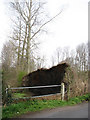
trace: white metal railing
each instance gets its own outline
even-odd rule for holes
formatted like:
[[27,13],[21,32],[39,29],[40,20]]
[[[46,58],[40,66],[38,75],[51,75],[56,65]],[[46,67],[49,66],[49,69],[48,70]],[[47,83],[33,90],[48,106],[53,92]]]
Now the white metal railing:
[[[43,88],[56,87],[61,86],[61,93],[55,93],[57,94],[61,94],[62,96],[61,97],[63,101],[64,99],[64,95],[66,92],[65,93],[65,88],[64,83],[61,83],[61,85],[52,85],[44,86],[40,86],[26,87],[22,87],[12,88],[8,87],[10,88],[6,88],[6,94],[7,94],[9,89],[14,90],[19,89],[17,90],[24,89],[32,89],[39,88]],[[34,96],[33,96],[29,98],[33,98],[46,96],[56,95],[54,94],[48,94],[48,95]],[[25,97],[24,96],[24,98],[25,98]]]
[[8,88],[11,89],[23,89],[36,88],[42,88],[53,87],[62,86],[60,85],[50,85],[48,86],[38,86],[28,87],[24,87],[12,88]]

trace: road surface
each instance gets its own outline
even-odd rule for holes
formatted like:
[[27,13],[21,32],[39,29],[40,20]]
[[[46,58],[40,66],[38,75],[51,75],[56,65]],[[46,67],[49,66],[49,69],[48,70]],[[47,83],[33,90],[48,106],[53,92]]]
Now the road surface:
[[50,109],[43,110],[38,112],[31,112],[21,116],[18,118],[88,118],[88,103],[82,103],[82,104],[71,106],[61,107]]

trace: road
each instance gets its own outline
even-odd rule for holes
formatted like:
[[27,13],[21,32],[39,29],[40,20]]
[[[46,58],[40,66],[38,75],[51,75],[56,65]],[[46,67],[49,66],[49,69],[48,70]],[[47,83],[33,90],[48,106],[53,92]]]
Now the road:
[[82,104],[71,106],[61,107],[50,109],[43,110],[38,112],[33,112],[20,116],[20,118],[88,118],[88,103],[84,103]]

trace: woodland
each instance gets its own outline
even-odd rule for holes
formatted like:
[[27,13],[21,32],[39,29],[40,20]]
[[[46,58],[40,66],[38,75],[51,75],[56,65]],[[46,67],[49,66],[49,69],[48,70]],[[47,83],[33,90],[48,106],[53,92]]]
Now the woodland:
[[[37,39],[40,35],[42,32],[46,32],[43,27],[53,21],[56,17],[60,15],[62,11],[60,11],[57,15],[52,18],[47,18],[44,12],[44,6],[46,3],[38,1],[30,0],[25,1],[27,2],[19,2],[21,1],[15,2],[15,1],[10,3],[10,7],[15,14],[12,18],[13,24],[12,33],[9,37],[7,42],[3,45],[1,56],[1,60],[0,69],[1,67],[0,73],[2,76],[2,82],[3,98],[4,96],[4,92],[5,88],[9,86],[12,87],[18,87],[22,86],[22,78],[27,75],[43,68],[43,69],[49,69],[53,67],[53,66],[57,66],[61,63],[64,62],[68,64],[69,64],[70,68],[65,74],[65,76],[64,80],[68,81],[70,85],[70,88],[69,88],[72,92],[71,96],[77,96],[82,95],[88,93],[88,45],[87,43],[83,43],[78,45],[75,50],[71,50],[67,47],[62,48],[60,47],[57,48],[51,57],[51,65],[47,68],[46,67],[46,56],[39,56],[37,53],[40,44]],[[72,77],[72,72],[73,74],[74,77]]]

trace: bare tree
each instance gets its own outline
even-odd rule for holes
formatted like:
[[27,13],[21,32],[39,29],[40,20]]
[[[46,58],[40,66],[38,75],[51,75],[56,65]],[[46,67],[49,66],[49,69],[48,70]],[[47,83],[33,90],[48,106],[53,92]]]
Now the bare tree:
[[69,47],[67,46],[68,47],[64,47],[63,50],[63,60],[67,60],[68,57],[69,59]]
[[88,60],[88,49],[87,44],[82,43],[82,44],[77,46],[76,51],[76,64],[77,64],[80,71],[84,71],[87,70]]
[[56,50],[56,56],[57,62],[59,65],[60,61],[62,61],[62,50],[59,46]]
[[16,59],[16,54],[14,48],[14,47],[10,42],[6,42],[3,47],[1,56],[2,64],[2,68],[6,71],[7,71],[13,66],[14,68]]
[[52,66],[54,66],[54,57],[52,55],[51,59],[52,63]]
[[38,56],[37,57],[37,61],[36,59],[37,63],[36,62],[37,69],[44,68],[45,68],[46,64],[46,57],[43,55],[42,57]]
[[66,47],[62,48],[58,47],[55,52],[51,59],[52,61],[52,65],[58,64],[63,61],[70,63],[71,61],[70,53],[69,48],[70,47]]
[[40,34],[43,29],[43,27],[54,19],[59,15],[61,14],[62,10],[55,16],[52,18],[48,20],[44,18],[43,6],[46,4],[43,2],[38,1],[30,0],[23,1],[21,2],[18,0],[18,2],[11,2],[12,9],[13,8],[16,12],[17,20],[13,22],[16,24],[16,28],[17,30],[13,29],[16,31],[15,35],[17,35],[13,38],[16,40],[18,40],[18,49],[17,47],[18,53],[18,61],[20,61],[20,55],[21,57],[21,62],[17,62],[19,63],[23,63],[23,59],[26,58],[27,67],[27,71],[29,74],[30,70],[30,67],[32,52],[33,49],[37,47],[37,44],[35,40],[38,35]]

